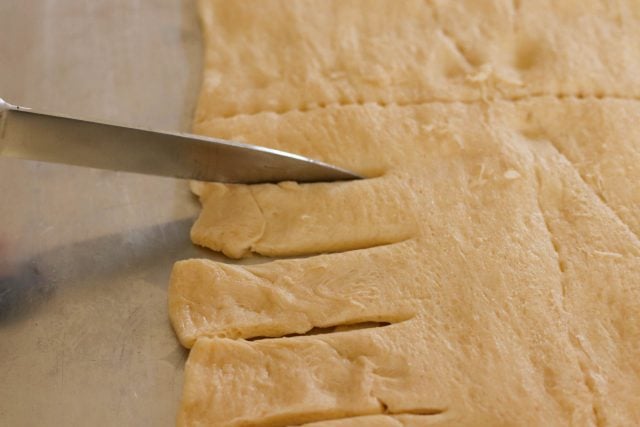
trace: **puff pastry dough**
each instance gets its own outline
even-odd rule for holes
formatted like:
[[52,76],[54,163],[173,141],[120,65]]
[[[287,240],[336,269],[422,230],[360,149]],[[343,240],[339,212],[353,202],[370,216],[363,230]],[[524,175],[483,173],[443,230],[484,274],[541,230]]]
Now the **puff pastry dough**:
[[358,171],[376,178],[355,182],[324,184],[237,185],[193,184],[204,208],[192,231],[193,241],[237,258],[256,253],[274,257],[306,256],[247,266],[200,260],[179,261],[173,269],[169,293],[170,318],[181,342],[190,349],[178,425],[351,427],[356,426],[636,425],[640,423],[640,97],[640,3],[633,1],[430,1],[360,0],[244,1],[200,0],[206,45],[204,82],[193,128],[199,133],[288,150]]

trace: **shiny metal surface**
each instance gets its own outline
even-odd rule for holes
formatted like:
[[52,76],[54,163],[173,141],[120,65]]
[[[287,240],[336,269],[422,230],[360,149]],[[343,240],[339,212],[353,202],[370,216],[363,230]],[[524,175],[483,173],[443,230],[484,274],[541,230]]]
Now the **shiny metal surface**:
[[289,181],[312,182],[356,179],[360,177],[348,171],[297,155],[276,150],[224,140],[174,132],[162,132],[90,121],[39,112],[10,105],[3,109],[0,104],[0,155],[10,157],[112,170],[189,179],[235,183],[255,183]]
[[[186,354],[175,338],[167,319],[166,290],[169,272],[175,260],[212,254],[197,249],[189,241],[188,230],[199,207],[184,181],[2,158],[0,162],[0,426],[173,426],[181,391],[182,371]],[[1,0],[0,5],[0,92],[6,99],[35,108],[143,127],[187,132],[199,83],[200,69],[200,41],[193,0]]]

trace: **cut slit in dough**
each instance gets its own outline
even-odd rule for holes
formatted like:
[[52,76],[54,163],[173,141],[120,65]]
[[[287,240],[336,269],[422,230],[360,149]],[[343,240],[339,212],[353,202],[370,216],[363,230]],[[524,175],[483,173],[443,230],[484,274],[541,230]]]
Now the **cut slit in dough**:
[[[169,294],[170,317],[182,344],[192,348],[186,368],[183,400],[178,420],[179,425],[282,426],[309,423],[315,427],[459,425],[632,425],[640,423],[640,134],[640,100],[568,99],[551,96],[513,101],[425,103],[421,105],[347,105],[275,114],[270,112],[226,118],[207,106],[221,105],[205,83],[195,129],[209,135],[228,138],[245,136],[250,142],[296,152],[357,170],[383,172],[380,178],[345,184],[260,186],[196,185],[204,206],[193,240],[237,257],[253,252],[275,255],[333,253],[250,266],[235,266],[204,260],[181,261],[174,267]],[[265,33],[261,51],[274,71],[291,60],[312,62],[301,46],[293,45],[291,57],[273,44],[271,34],[306,34],[294,17],[336,13],[335,26],[354,21],[359,43],[377,43],[362,27],[398,2],[380,2],[379,10],[352,0],[338,3],[317,1],[244,3],[201,1],[208,46],[207,73],[217,73],[227,92],[252,86],[219,63],[250,47],[244,38]],[[519,22],[532,26],[544,14],[547,23],[565,19],[565,14],[580,9],[584,20],[602,29],[612,26],[608,13],[597,10],[598,2],[565,3],[538,10],[533,2],[520,2]],[[523,72],[524,87],[550,87],[570,92],[590,75],[595,87],[618,89],[595,63],[586,62],[575,79],[554,80],[553,64],[542,65],[549,82]],[[583,43],[581,52],[568,52],[579,59],[600,48],[593,35],[584,40],[550,24],[549,32],[560,36],[555,50],[570,42]],[[320,327],[347,325],[362,322],[387,322],[391,325],[301,337],[278,338]],[[258,89],[246,102],[227,93],[224,99],[244,113],[264,106],[268,98]],[[503,2],[479,2],[488,21],[502,24]],[[497,55],[505,50],[497,30],[486,35],[487,50]],[[456,10],[439,5],[438,23],[455,22]],[[232,33],[231,23],[253,22],[249,35]],[[429,47],[429,38],[414,40],[410,32],[387,35],[408,38],[414,45]],[[417,20],[427,15],[412,2],[402,2]],[[290,104],[303,98],[295,88],[282,94]],[[301,214],[311,214],[314,227],[297,226]],[[504,96],[502,89],[485,86],[490,95]],[[366,95],[375,93],[355,82],[352,87]],[[389,82],[404,69],[389,67]],[[387,230],[384,240],[372,237],[378,230]],[[612,47],[602,60],[622,53]],[[618,86],[640,75],[625,74]],[[361,18],[349,17],[352,10],[364,10]],[[342,221],[333,236],[334,215]],[[387,15],[391,29],[397,12]],[[622,2],[620,7],[634,9],[633,3]],[[341,47],[367,52],[358,45]],[[222,27],[212,36],[212,23]],[[291,19],[278,21],[281,12]],[[272,16],[273,26],[261,16]],[[624,34],[634,38],[634,28]]]

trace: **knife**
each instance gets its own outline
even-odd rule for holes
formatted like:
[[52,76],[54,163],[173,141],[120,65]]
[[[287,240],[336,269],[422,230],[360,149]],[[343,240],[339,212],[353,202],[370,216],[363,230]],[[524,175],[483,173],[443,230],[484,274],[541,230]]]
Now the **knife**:
[[284,181],[315,182],[360,179],[357,174],[325,163],[287,152],[226,140],[181,133],[164,132],[97,122],[40,112],[7,103],[0,98],[0,156],[10,157],[111,170],[207,181],[247,184]]

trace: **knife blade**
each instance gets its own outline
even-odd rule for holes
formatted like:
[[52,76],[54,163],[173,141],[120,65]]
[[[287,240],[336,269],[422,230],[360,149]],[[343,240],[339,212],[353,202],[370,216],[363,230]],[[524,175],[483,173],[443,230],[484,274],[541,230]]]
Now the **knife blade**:
[[325,163],[287,152],[226,140],[181,133],[163,132],[98,122],[40,112],[7,103],[0,98],[0,156],[10,157],[103,169],[198,180],[248,184],[285,181],[318,182],[360,179],[357,174]]

